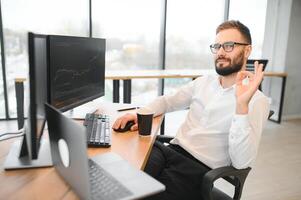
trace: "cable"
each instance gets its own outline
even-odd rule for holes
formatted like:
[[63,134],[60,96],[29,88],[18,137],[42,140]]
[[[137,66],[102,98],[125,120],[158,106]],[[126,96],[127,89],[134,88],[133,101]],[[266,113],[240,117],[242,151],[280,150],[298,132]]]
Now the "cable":
[[16,135],[2,139],[0,139],[0,143],[2,141],[8,140],[13,138],[20,137],[24,135],[24,133],[20,133],[22,134]]
[[21,129],[16,132],[9,132],[2,134],[0,134],[0,137],[7,135],[14,135],[19,134],[23,132],[23,128]]

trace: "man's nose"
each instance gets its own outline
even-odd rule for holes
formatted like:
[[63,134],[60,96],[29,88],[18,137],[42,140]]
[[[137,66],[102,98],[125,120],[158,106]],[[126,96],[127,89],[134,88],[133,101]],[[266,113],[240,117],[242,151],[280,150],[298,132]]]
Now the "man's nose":
[[216,56],[217,54],[217,57],[225,55],[226,53],[222,46],[217,50]]

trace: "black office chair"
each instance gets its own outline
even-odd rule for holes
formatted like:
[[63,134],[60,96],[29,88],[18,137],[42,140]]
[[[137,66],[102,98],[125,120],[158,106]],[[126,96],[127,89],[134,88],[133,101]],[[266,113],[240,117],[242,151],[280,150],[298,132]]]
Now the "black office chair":
[[[204,176],[202,184],[202,192],[204,200],[239,200],[241,197],[244,184],[247,177],[251,169],[250,167],[249,167],[245,169],[237,169],[231,166],[227,166],[225,167],[221,167],[213,169],[207,172]],[[231,197],[222,191],[215,187],[214,188],[214,183],[218,178],[222,178],[227,181],[233,185],[235,189],[233,198]],[[169,143],[173,138],[174,137],[162,135],[158,135],[156,139],[158,141],[164,143]],[[270,110],[268,118],[270,118],[274,113],[274,111]]]

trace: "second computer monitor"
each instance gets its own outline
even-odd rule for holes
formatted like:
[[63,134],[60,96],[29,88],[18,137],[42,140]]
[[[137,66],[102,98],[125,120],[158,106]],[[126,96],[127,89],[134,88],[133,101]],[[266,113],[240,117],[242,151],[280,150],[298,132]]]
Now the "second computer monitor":
[[105,39],[80,37],[50,35],[48,38],[48,76],[49,102],[55,107],[62,111],[66,111],[104,95],[105,73],[105,52],[106,46]]
[[23,132],[25,133],[21,144],[17,142],[13,145],[5,161],[4,166],[5,169],[17,169],[52,166],[52,162],[49,145],[49,141],[47,139],[43,140],[42,137],[46,120],[44,105],[47,101],[47,50],[47,35],[34,34],[30,32],[28,36],[29,71],[29,107],[28,118],[25,124]]

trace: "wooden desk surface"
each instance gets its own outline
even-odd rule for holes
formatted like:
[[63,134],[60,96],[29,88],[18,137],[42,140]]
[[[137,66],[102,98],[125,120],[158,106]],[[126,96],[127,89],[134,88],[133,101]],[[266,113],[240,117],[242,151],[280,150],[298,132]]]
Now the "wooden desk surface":
[[[45,168],[16,170],[4,171],[3,165],[5,158],[9,151],[9,149],[13,142],[18,139],[3,141],[0,146],[0,164],[1,168],[0,175],[0,181],[1,185],[0,190],[0,199],[59,199],[70,200],[68,199],[79,199],[66,183],[62,180],[53,167]],[[117,132],[112,131],[112,146],[109,148],[88,148],[88,155],[91,156],[107,152],[115,152],[128,161],[134,166],[140,169],[143,169],[145,165],[159,128],[163,117],[159,116],[154,119],[151,136],[145,137],[139,136],[137,132],[115,133]]]
[[[196,69],[168,69],[164,70],[107,70],[105,75],[106,79],[119,80],[133,79],[152,78],[195,78],[204,75],[212,74],[216,74],[215,70],[209,69],[202,69],[204,70]],[[270,77],[286,77],[288,73],[282,72],[264,72],[264,75]]]

